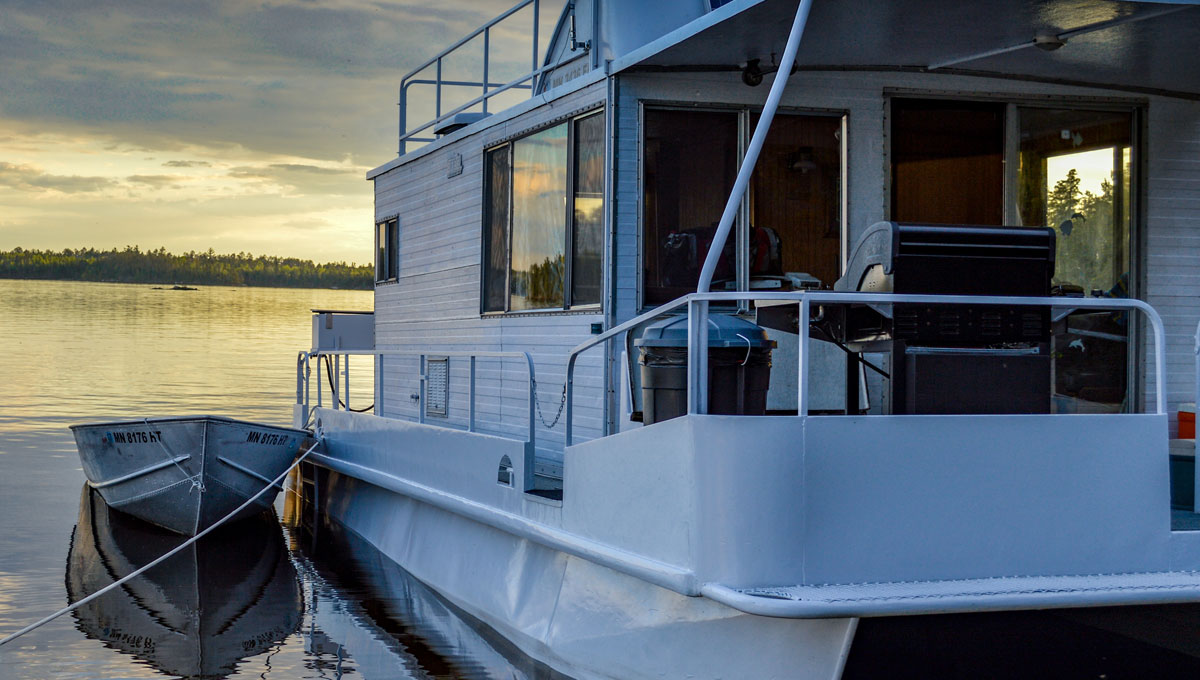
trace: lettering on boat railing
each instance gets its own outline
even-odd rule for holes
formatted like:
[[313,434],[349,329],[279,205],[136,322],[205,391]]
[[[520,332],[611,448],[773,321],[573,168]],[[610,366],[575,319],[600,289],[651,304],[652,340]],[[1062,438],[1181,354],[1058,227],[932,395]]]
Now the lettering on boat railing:
[[124,432],[119,431],[106,433],[106,438],[112,443],[130,444],[139,443],[156,443],[161,441],[161,431],[130,431]]
[[246,442],[267,445],[282,445],[290,442],[291,438],[286,435],[254,431],[249,431],[247,435]]

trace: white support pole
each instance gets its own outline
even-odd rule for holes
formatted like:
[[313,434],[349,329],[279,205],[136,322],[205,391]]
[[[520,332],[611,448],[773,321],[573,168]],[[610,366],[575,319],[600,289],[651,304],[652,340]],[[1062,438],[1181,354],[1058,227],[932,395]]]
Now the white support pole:
[[688,304],[688,360],[687,401],[689,414],[706,414],[708,407],[708,314],[709,304],[707,300],[690,300]]
[[806,295],[799,301],[798,329],[799,333],[798,358],[797,402],[798,406],[797,412],[798,416],[806,416],[808,411],[808,378],[810,359],[809,327],[810,309],[810,301]]
[[706,257],[698,283],[697,292],[704,293],[709,291],[717,263],[722,252],[767,134],[780,101],[797,54],[799,44],[804,31],[812,0],[801,0],[777,71],[761,115],[743,161]]

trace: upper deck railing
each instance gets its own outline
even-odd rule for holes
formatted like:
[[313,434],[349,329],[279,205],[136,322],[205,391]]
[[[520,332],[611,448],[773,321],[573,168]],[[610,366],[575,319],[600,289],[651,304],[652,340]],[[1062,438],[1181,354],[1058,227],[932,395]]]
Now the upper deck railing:
[[[441,123],[476,106],[480,106],[483,114],[488,115],[489,99],[511,90],[528,90],[531,96],[536,95],[537,80],[541,75],[562,65],[557,63],[538,66],[545,59],[540,50],[539,26],[541,15],[541,0],[522,0],[513,7],[487,22],[414,69],[402,78],[399,96],[399,155],[407,153],[409,143],[428,143],[436,140],[436,136],[418,136],[437,127]],[[532,5],[532,23],[530,33],[531,70],[506,82],[493,82],[491,72],[491,32],[502,22]],[[483,41],[483,53],[481,74],[478,80],[466,80],[448,79],[444,77],[443,66],[448,57],[462,49],[480,35]],[[409,88],[417,85],[434,87],[434,117],[412,128],[408,127]],[[443,95],[446,88],[477,88],[481,93],[462,104],[443,112]],[[592,50],[591,43],[573,43],[569,45],[571,55],[578,54],[577,50]],[[434,78],[417,78],[420,74],[430,67],[435,67]],[[573,21],[575,2],[568,2],[569,15]],[[593,16],[595,16],[595,0],[591,0]],[[574,23],[570,39],[574,40]]]
[[[535,78],[547,69],[539,67],[539,36],[540,0],[522,0],[514,6],[481,26],[408,73],[402,78],[399,96],[399,155],[406,154],[408,142],[433,142],[437,137],[419,137],[415,136],[443,121],[474,106],[481,104],[483,113],[487,114],[488,102],[490,98],[512,89],[533,90]],[[492,83],[490,76],[491,31],[498,24],[530,5],[532,10],[531,46],[532,58],[530,71],[506,83]],[[443,65],[446,58],[466,45],[481,34],[483,38],[482,77],[477,81],[446,80],[443,76]],[[435,114],[433,118],[409,130],[407,124],[408,89],[415,85],[432,85],[435,90]],[[481,88],[481,94],[468,102],[443,113],[442,108],[443,87],[470,87]],[[419,79],[415,77],[432,66],[436,67],[435,79]]]

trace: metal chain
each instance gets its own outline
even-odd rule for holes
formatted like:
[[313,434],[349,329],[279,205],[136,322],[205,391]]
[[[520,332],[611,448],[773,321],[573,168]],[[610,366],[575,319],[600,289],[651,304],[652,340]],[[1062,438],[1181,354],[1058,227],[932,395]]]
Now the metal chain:
[[556,414],[552,422],[547,423],[543,413],[538,394],[538,387],[536,379],[531,378],[532,385],[536,410],[540,420],[547,429],[553,429],[560,419],[564,411],[566,399],[566,385],[564,382],[560,402]]

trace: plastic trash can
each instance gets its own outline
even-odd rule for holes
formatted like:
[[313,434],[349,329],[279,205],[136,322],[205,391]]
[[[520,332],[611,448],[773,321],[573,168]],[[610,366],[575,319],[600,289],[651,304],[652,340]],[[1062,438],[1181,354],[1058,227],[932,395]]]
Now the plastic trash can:
[[[776,345],[760,326],[734,316],[710,313],[708,337],[708,414],[763,415],[765,411],[771,364],[771,351]],[[648,326],[634,344],[638,349],[642,389],[643,423],[648,425],[687,414],[687,316],[680,316],[663,320]]]

